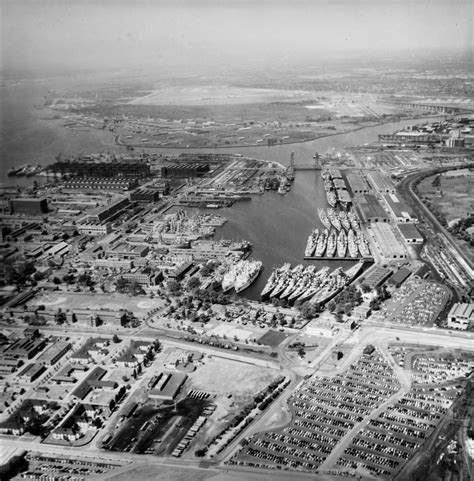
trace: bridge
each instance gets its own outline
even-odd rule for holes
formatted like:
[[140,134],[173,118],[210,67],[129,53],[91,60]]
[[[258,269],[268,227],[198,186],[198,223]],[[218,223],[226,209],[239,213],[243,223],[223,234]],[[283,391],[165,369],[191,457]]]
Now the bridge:
[[404,101],[379,100],[376,102],[387,104],[394,105],[406,108],[425,110],[445,114],[453,114],[468,113],[472,113],[472,109],[468,107],[464,106],[460,107],[447,105],[434,104],[416,103]]
[[317,151],[313,157],[313,162],[304,163],[301,164],[295,163],[295,156],[294,151],[292,154],[291,152],[290,163],[290,168],[292,168],[296,171],[302,171],[321,170],[321,166],[319,160],[319,153],[318,155]]
[[293,167],[295,171],[300,171],[321,170],[322,168],[321,166],[313,164],[295,164]]

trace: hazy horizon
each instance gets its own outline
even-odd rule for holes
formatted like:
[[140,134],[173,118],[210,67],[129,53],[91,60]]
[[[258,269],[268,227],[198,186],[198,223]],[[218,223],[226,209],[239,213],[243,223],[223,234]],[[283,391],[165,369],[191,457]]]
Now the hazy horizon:
[[323,0],[287,2],[262,0],[221,2],[213,0],[179,1],[100,1],[78,2],[2,0],[0,4],[2,22],[0,67],[3,74],[11,72],[62,72],[82,70],[139,70],[171,75],[182,73],[222,73],[229,69],[288,65],[334,58],[367,57],[390,58],[401,52],[408,56],[426,52],[446,51],[472,54],[472,5],[470,1],[406,0],[382,2],[374,0]]

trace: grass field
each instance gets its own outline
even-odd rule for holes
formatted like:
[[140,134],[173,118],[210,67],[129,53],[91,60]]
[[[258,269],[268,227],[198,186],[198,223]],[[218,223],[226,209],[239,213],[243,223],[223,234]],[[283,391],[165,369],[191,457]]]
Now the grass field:
[[274,330],[270,330],[257,340],[259,343],[275,348],[283,342],[289,335],[288,333],[284,332],[279,332]]

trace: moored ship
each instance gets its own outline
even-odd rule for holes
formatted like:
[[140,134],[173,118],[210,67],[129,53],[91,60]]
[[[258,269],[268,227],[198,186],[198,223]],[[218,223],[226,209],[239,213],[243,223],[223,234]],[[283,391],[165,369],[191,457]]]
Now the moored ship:
[[323,208],[319,208],[318,211],[318,215],[321,221],[325,228],[329,229],[331,227],[331,223],[328,216],[327,211],[327,210]]
[[307,300],[312,298],[314,295],[321,287],[326,281],[329,274],[329,267],[325,267],[316,273],[307,289],[306,288],[303,292],[296,300],[303,302]]
[[348,233],[347,240],[347,245],[348,253],[350,257],[355,258],[358,256],[358,251],[356,235],[352,229],[350,229]]
[[319,229],[315,228],[312,232],[308,238],[305,250],[305,257],[311,257],[316,249],[317,243],[319,236]]
[[328,191],[327,192],[327,200],[328,202],[331,207],[335,207],[337,203],[337,197],[334,191],[330,190]]
[[353,230],[357,231],[360,229],[359,222],[357,216],[354,212],[349,212],[348,214],[348,218],[350,223]]
[[364,234],[360,231],[358,231],[357,236],[357,242],[358,248],[362,257],[370,257],[371,253],[368,241]]
[[348,216],[346,211],[342,210],[338,212],[339,218],[340,221],[342,226],[347,230],[349,230],[351,226]]
[[268,295],[276,286],[279,281],[282,274],[290,269],[291,265],[290,263],[285,263],[281,268],[274,269],[268,280],[261,293],[262,298]]
[[326,256],[329,257],[333,257],[336,251],[337,245],[337,234],[336,230],[332,229],[331,230],[328,237],[326,251]]
[[324,252],[326,249],[327,242],[329,233],[328,229],[324,229],[318,239],[316,249],[314,255],[314,256],[319,257],[323,256]]
[[261,261],[241,261],[246,264],[244,264],[241,270],[237,276],[234,285],[236,293],[238,293],[248,288],[255,280],[258,276],[261,271],[263,264]]
[[293,291],[288,297],[288,301],[296,300],[299,296],[305,292],[312,283],[315,277],[315,266],[308,266],[305,270],[297,283],[296,287]]
[[337,231],[341,231],[341,223],[339,219],[339,217],[337,213],[334,209],[330,208],[331,209],[327,209],[327,214],[332,225]]
[[360,273],[364,265],[364,261],[360,260],[359,262],[350,268],[345,271],[346,281],[346,285],[351,283]]
[[337,240],[337,257],[343,258],[346,254],[347,246],[347,237],[346,233],[344,229],[343,229],[339,232]]

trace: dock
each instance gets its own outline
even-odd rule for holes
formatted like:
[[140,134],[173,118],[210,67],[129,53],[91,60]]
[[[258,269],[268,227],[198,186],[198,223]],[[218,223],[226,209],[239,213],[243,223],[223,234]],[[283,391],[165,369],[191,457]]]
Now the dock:
[[365,262],[374,262],[374,258],[372,257],[330,257],[322,256],[318,257],[314,256],[304,256],[304,260],[314,260],[312,261],[320,260],[331,261],[329,260],[340,261],[358,261],[362,260]]

